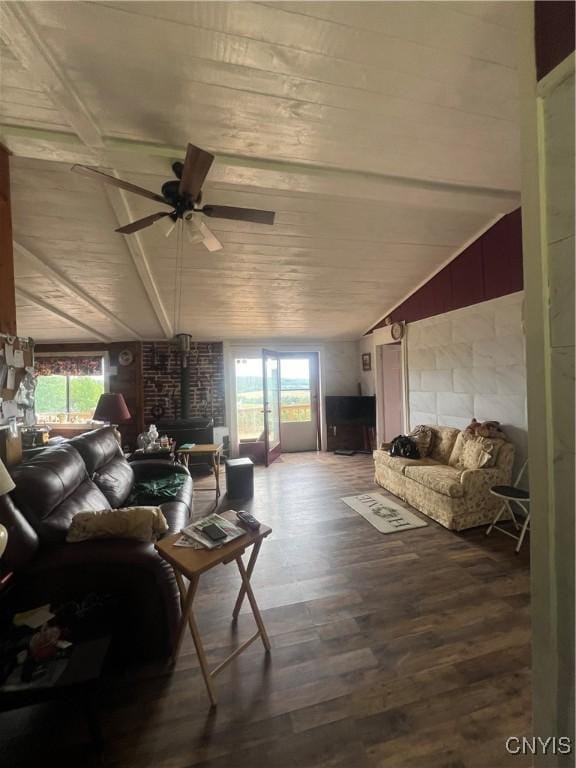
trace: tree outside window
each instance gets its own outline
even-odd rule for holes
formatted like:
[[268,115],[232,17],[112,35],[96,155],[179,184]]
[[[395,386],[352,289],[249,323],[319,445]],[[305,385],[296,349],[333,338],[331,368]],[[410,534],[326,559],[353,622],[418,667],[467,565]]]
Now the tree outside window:
[[38,360],[35,399],[35,408],[38,421],[48,423],[79,423],[91,420],[100,396],[104,391],[103,358],[82,359],[70,357],[68,358],[46,358]]

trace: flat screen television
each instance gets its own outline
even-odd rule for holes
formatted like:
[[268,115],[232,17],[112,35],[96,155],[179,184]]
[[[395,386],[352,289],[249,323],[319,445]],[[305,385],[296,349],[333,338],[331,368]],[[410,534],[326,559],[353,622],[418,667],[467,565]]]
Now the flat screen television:
[[354,425],[370,427],[374,427],[376,423],[376,408],[374,396],[326,396],[326,420],[327,426],[335,426]]

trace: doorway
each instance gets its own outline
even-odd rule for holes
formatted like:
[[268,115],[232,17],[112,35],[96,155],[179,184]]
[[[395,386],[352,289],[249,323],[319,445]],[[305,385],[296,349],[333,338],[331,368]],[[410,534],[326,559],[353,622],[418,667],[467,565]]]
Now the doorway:
[[268,465],[283,452],[317,451],[320,445],[319,382],[318,354],[314,352],[277,352],[263,349],[261,356],[235,358],[235,376],[236,426],[239,455],[250,457],[257,463]]
[[280,425],[282,452],[291,452],[316,451],[319,447],[318,379],[318,357],[316,353],[281,353],[280,358]]
[[402,370],[403,366],[401,343],[393,343],[379,346],[378,351],[379,359],[380,393],[379,426],[380,440],[388,442],[402,433],[404,422],[404,399]]

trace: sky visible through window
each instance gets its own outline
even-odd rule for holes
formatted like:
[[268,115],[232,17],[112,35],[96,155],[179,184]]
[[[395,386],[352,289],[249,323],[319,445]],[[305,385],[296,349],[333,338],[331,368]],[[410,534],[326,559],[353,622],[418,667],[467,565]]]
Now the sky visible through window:
[[[261,434],[264,427],[262,410],[263,402],[262,358],[242,358],[236,360],[236,381],[238,428],[240,439],[257,439]],[[299,421],[311,421],[310,375],[310,364],[308,358],[291,358],[281,358],[281,419],[283,423]]]

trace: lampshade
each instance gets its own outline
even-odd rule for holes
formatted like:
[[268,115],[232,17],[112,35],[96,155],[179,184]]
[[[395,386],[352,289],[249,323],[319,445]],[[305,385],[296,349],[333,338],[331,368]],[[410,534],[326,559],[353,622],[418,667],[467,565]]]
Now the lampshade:
[[100,397],[94,413],[93,419],[97,421],[104,421],[113,424],[117,424],[129,420],[131,416],[122,394],[118,393],[103,393]]
[[15,488],[15,485],[5,466],[0,459],[0,495],[3,495],[9,492]]

